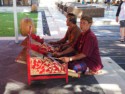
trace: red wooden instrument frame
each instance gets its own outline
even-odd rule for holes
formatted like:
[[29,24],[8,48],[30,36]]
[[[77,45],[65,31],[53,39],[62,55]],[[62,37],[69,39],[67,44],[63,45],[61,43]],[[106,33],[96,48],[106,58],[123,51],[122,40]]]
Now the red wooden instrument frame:
[[68,83],[68,67],[66,64],[66,69],[65,74],[61,74],[55,75],[52,74],[48,75],[41,75],[43,74],[39,75],[32,76],[30,70],[30,57],[31,59],[30,52],[30,48],[31,50],[30,46],[31,42],[31,38],[29,34],[27,44],[27,65],[28,79],[28,83],[30,86],[31,82],[31,81],[35,80],[39,80],[50,79],[65,78],[66,79],[66,83]]

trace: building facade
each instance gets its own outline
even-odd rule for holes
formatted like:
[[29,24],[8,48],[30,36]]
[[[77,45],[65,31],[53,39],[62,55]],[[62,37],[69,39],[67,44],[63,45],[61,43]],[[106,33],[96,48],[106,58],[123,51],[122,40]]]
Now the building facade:
[[[31,6],[32,4],[36,4],[47,5],[51,3],[51,4],[57,2],[61,1],[66,2],[79,2],[83,3],[81,2],[88,3],[104,3],[108,1],[106,0],[16,0],[17,4],[17,6]],[[13,0],[0,0],[0,6],[12,6],[13,4]],[[122,0],[120,0],[111,0],[110,4],[111,3],[113,4],[121,1]]]
[[[17,6],[30,6],[35,3],[36,4],[38,4],[38,0],[16,0],[17,4]],[[0,6],[12,6],[13,4],[13,0],[0,0]]]

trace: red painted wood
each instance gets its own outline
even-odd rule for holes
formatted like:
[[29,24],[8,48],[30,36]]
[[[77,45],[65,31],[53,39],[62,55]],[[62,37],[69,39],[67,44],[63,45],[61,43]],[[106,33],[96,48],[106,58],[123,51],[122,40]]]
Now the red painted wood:
[[27,44],[27,65],[28,79],[28,83],[30,86],[31,82],[31,81],[35,80],[39,80],[50,79],[54,79],[65,78],[66,79],[66,83],[68,83],[68,68],[66,64],[66,67],[65,74],[58,74],[54,75],[56,74],[44,75],[40,74],[42,75],[37,75],[33,76],[31,75],[30,62],[31,64],[30,59],[30,49],[31,39],[29,38],[31,38],[29,34]]

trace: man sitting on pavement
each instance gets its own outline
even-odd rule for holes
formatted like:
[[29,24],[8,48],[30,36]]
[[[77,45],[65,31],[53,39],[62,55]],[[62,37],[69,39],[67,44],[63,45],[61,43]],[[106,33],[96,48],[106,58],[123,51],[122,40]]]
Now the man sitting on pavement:
[[58,51],[61,51],[67,48],[73,44],[76,40],[80,34],[81,32],[80,28],[76,25],[77,21],[77,20],[76,16],[72,13],[68,13],[67,16],[66,25],[67,23],[68,29],[64,37],[64,38],[61,39],[61,40],[54,42],[50,42],[48,43],[54,46],[54,47],[58,47]]

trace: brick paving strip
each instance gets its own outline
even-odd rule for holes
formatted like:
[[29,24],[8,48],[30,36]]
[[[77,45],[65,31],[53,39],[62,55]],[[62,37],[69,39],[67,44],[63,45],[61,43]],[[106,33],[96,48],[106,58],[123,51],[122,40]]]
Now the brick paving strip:
[[45,11],[41,11],[42,17],[42,22],[43,26],[42,24],[43,28],[43,34],[46,35],[50,36],[51,35],[50,32],[46,18],[46,16]]

